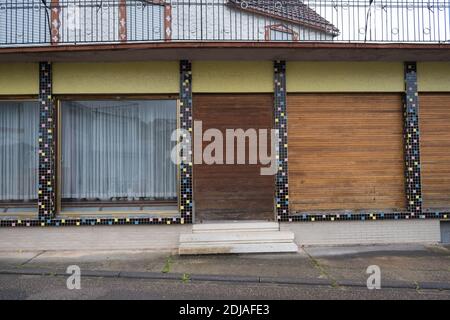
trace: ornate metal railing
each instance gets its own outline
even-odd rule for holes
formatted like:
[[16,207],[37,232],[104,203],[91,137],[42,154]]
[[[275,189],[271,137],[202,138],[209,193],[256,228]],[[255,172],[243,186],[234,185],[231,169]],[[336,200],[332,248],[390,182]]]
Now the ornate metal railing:
[[262,41],[331,42],[367,43],[371,42],[420,43],[450,43],[450,0],[427,1],[422,0],[218,0],[0,0],[0,46],[15,46],[104,43],[184,41],[243,41],[258,42]]

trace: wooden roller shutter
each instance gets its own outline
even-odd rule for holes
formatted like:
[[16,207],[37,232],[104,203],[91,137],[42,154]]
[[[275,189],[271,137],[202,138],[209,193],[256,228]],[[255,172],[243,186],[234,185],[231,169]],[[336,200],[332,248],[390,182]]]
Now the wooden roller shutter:
[[291,211],[336,211],[349,210],[353,211],[377,209],[387,211],[405,208],[402,107],[401,94],[288,94],[289,177]]
[[419,125],[421,134],[422,193],[424,209],[450,209],[450,93],[434,94],[420,94],[419,99],[420,121]]
[[[204,220],[274,220],[274,176],[260,176],[260,165],[226,165],[216,164],[210,165],[202,164],[194,166],[194,182],[195,216],[197,222]],[[203,132],[210,128],[220,129],[225,136],[225,129],[270,129],[272,125],[273,96],[269,94],[195,94],[193,100],[194,120],[201,120],[203,125]],[[210,142],[204,142],[204,147]],[[225,155],[225,141],[224,143],[224,157]]]

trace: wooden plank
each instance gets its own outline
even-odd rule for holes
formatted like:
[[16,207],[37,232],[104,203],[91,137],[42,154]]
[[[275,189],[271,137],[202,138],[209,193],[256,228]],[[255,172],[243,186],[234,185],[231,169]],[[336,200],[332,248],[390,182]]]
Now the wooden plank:
[[422,193],[423,197],[423,208],[426,210],[438,210],[450,208],[450,93],[422,93],[419,97],[420,109],[421,153]]
[[312,212],[349,210],[353,211],[368,210],[402,210],[405,206],[402,103],[400,94],[290,94],[287,101],[289,120],[288,130],[289,140],[289,178],[291,210],[299,212],[308,211]]
[[[194,166],[194,185],[195,213],[197,221],[208,220],[274,220],[274,176],[260,176],[261,165],[212,165],[200,164]],[[220,129],[224,134],[226,129],[271,129],[273,117],[272,113],[273,97],[269,94],[194,94],[193,101],[194,120],[202,120],[203,131],[211,128]],[[203,147],[209,144],[204,142]]]

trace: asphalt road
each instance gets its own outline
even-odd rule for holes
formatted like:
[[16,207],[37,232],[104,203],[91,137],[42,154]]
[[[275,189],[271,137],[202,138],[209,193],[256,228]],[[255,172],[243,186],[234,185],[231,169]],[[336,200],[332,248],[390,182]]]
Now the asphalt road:
[[278,299],[300,299],[304,300],[313,299],[412,299],[441,299],[450,300],[450,291],[398,289],[390,289],[370,290],[359,287],[344,287],[336,288],[324,286],[289,285],[222,282],[184,282],[180,280],[162,280],[82,277],[80,290],[68,290],[66,284],[66,277],[60,276],[6,275],[0,275],[0,299],[4,300],[23,299],[113,299],[137,300],[148,299],[152,300],[163,299],[189,299],[198,300],[221,299],[239,300]]

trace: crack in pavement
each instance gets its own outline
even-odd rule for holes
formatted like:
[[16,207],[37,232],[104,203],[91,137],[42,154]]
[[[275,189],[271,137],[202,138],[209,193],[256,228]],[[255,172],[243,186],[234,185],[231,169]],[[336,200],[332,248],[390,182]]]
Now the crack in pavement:
[[46,253],[46,250],[44,250],[38,253],[37,254],[26,261],[20,264],[20,266],[23,266],[29,263],[36,258],[45,253]]
[[335,288],[340,288],[339,284],[336,279],[333,278],[319,262],[319,261],[314,258],[305,248],[302,248],[302,249],[306,254],[310,260],[313,266],[317,269],[318,269],[321,275],[324,276],[331,282],[331,286]]

